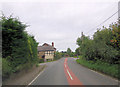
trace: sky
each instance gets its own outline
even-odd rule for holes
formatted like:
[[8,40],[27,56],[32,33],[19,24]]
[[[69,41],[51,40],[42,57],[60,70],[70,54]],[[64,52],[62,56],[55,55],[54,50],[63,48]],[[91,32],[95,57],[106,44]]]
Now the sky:
[[98,25],[102,23],[105,20],[116,12],[118,11],[118,1],[120,0],[1,0],[0,3],[0,11],[6,16],[10,16],[12,13],[13,17],[15,17],[19,18],[19,20],[28,25],[31,25],[25,29],[29,34],[34,35],[37,42],[39,42],[39,45],[42,45],[44,43],[52,44],[53,41],[58,51],[66,51],[68,47],[69,49],[70,47],[73,52],[78,47],[76,43],[77,38],[81,36],[81,32],[82,32],[87,36],[93,37],[91,36],[96,32],[97,28],[101,28],[103,26],[109,27],[109,24],[116,22],[118,18],[118,14],[115,15],[110,19],[103,24],[99,26]]

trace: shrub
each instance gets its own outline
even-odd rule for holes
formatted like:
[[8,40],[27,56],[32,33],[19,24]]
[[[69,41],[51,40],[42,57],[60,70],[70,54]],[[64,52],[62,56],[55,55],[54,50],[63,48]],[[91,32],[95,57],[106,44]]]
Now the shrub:
[[43,63],[44,61],[43,57],[42,59],[41,57],[39,60],[39,63]]
[[55,53],[54,60],[57,60],[61,58],[62,57],[62,53],[57,51]]
[[16,18],[12,18],[11,16],[9,17],[3,17],[5,16],[1,17],[0,23],[2,23],[2,39],[3,37],[2,44],[2,51],[3,67],[3,77],[10,74],[10,72],[17,72],[30,67],[37,63],[38,61],[37,52],[37,48],[38,44],[34,38],[34,36],[29,35],[25,30],[25,29],[27,26],[28,25],[24,24],[21,22]]
[[3,77],[10,77],[8,76],[12,73],[12,69],[10,65],[9,61],[5,60],[7,59],[2,59],[2,73]]
[[76,54],[78,55],[82,55],[84,59],[89,60],[95,61],[97,60],[101,60],[106,62],[110,64],[119,64],[120,62],[119,57],[120,59],[120,51],[119,47],[120,35],[118,34],[120,31],[120,29],[119,29],[117,24],[113,24],[112,27],[107,28],[103,27],[104,28],[100,30],[96,30],[98,31],[94,33],[93,38],[94,39],[89,38],[89,36],[86,36],[82,34],[82,36],[81,37],[77,39],[77,45],[79,46],[76,50]]

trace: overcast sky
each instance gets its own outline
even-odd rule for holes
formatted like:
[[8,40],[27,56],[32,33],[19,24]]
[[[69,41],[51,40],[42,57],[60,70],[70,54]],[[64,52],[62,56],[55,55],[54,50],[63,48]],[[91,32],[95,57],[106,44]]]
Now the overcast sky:
[[[40,43],[39,45],[43,45],[41,44],[46,43],[52,44],[50,43],[54,42],[55,46],[59,51],[64,51],[68,49],[66,48],[70,48],[74,51],[78,46],[77,47],[76,42],[77,38],[81,36],[81,32],[83,31],[85,35],[87,35],[92,36],[94,32],[95,32],[97,28],[96,26],[103,22],[105,20],[113,14],[118,10],[118,1],[120,0],[2,0],[0,1],[1,5],[1,11],[7,16],[13,14],[13,17],[19,17],[20,21],[21,21],[29,25],[31,25],[25,30],[30,34],[31,34],[35,36],[36,41]],[[102,25],[98,27],[102,27],[103,25],[107,27],[113,22],[113,23],[117,21],[118,15],[119,14],[116,14],[110,19]]]

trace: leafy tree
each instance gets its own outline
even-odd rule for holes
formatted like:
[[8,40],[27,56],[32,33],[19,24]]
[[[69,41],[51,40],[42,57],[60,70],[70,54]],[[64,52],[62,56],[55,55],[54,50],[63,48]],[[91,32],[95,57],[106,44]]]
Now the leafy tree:
[[88,60],[92,60],[94,58],[92,52],[93,52],[92,47],[93,49],[92,44],[93,44],[92,40],[88,37],[87,38],[84,34],[82,37],[77,39],[77,44],[80,46],[79,49],[81,53],[81,55],[82,55]]
[[[14,46],[18,46],[18,45],[19,41],[18,42],[18,43],[14,41],[19,40],[20,40],[23,38],[23,33],[22,33],[25,29],[26,27],[27,26],[18,21],[18,19],[9,17],[10,18],[2,17],[1,21],[2,25],[2,36],[3,40],[2,41],[2,54],[3,58],[4,58],[11,55],[13,50],[12,46],[13,47]],[[26,38],[23,39],[26,40]],[[20,41],[20,43],[21,42],[23,41]]]
[[75,51],[75,55],[80,55],[80,48],[78,47]]
[[94,35],[94,40],[93,38],[95,45],[96,43],[95,47],[96,46],[95,48],[97,49],[95,50],[99,53],[96,55],[98,59],[98,56],[100,60],[103,60],[110,63],[114,63],[115,62],[117,57],[116,56],[118,55],[118,51],[112,46],[111,47],[111,42],[110,42],[112,38],[112,33],[110,29],[104,28],[106,29],[100,30],[102,31],[97,31]]
[[72,50],[69,48],[67,48],[67,54],[70,56],[72,56]]
[[116,49],[117,47],[119,51],[120,47],[120,25],[116,24],[113,24],[110,26],[112,30],[112,37],[111,42]]
[[61,58],[62,57],[62,53],[57,51],[56,50],[54,60],[57,60]]
[[61,51],[62,58],[63,56],[64,58],[67,54],[67,52],[65,51]]
[[[28,26],[26,25],[21,22],[16,18],[12,18],[11,16],[9,17],[8,18],[3,16],[4,17],[1,17],[0,23],[2,23],[2,39],[3,37],[2,44],[2,54],[3,62],[5,62],[5,64],[3,66],[6,66],[1,69],[3,69],[3,75],[8,73],[9,72],[13,72],[20,71],[22,69],[30,67],[34,64],[37,63],[38,59],[37,54],[37,48],[38,44],[34,38],[35,37],[28,34],[27,33],[26,31],[25,33],[25,28]],[[8,67],[10,67],[10,70],[6,71],[8,69],[4,68],[7,66]]]
[[[119,25],[115,24],[113,24],[108,28],[103,27],[103,29],[101,30],[96,30],[98,31],[94,33],[93,38],[94,39],[90,39],[89,37],[82,34],[82,36],[77,39],[77,45],[80,47],[76,49],[76,53],[83,56],[86,60],[91,60],[95,61],[98,60],[102,61],[107,62],[110,64],[116,64],[117,62],[117,65],[120,61],[119,62],[120,54],[120,47],[119,49],[120,38],[119,29],[120,31]],[[80,53],[80,54],[78,53],[79,51]]]

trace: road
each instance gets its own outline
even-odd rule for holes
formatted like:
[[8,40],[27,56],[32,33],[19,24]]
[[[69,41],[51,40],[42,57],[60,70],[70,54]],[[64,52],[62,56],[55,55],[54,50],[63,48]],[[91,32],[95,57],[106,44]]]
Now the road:
[[77,64],[74,58],[61,58],[61,59],[57,61],[51,62],[46,63],[47,67],[44,70],[44,71],[39,74],[39,76],[34,79],[30,84],[31,85],[118,85],[118,81],[110,77],[97,72],[91,70],[82,66],[79,64]]

